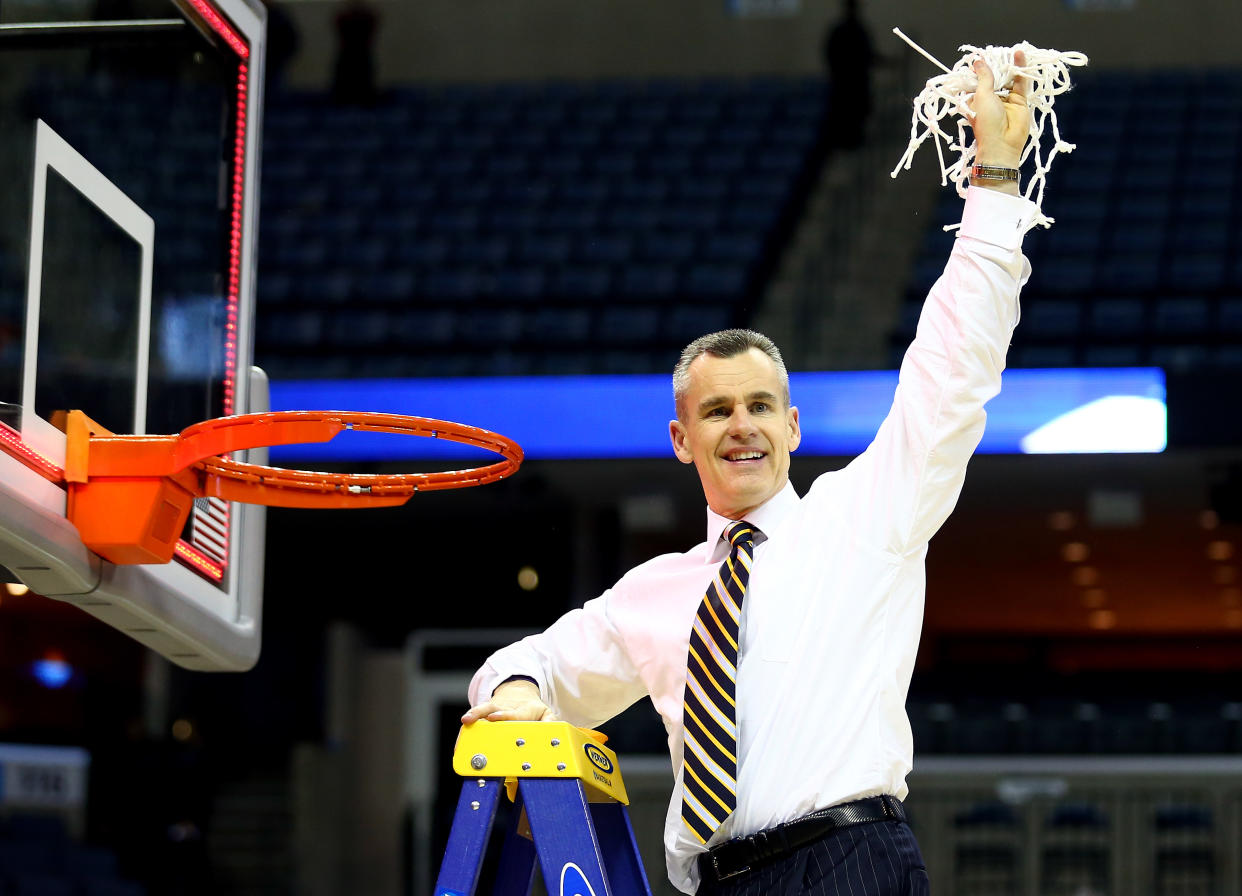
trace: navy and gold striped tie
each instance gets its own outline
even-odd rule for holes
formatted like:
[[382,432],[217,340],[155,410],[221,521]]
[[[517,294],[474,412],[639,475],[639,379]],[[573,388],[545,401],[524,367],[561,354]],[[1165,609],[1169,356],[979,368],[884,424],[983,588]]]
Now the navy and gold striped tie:
[[708,588],[698,610],[690,636],[684,704],[683,793],[682,818],[699,841],[705,843],[736,807],[737,737],[735,690],[740,617],[753,557],[753,540],[757,530],[745,520],[728,525],[724,534],[732,549]]

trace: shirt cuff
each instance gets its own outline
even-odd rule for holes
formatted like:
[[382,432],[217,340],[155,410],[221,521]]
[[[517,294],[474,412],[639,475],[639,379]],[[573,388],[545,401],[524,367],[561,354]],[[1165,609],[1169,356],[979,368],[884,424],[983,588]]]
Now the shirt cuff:
[[493,697],[496,690],[504,684],[514,681],[525,681],[535,685],[537,689],[541,689],[538,681],[532,676],[520,674],[515,674],[509,676],[494,686],[492,690]]
[[1029,200],[983,187],[973,187],[968,188],[959,235],[975,239],[1012,251],[1020,248],[1025,234],[1029,230],[1039,207]]

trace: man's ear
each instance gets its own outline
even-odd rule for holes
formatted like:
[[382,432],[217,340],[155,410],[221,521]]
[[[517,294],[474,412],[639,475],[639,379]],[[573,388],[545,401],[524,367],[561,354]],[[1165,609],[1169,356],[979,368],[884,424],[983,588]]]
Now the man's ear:
[[801,440],[801,434],[798,407],[790,407],[787,413],[787,422],[790,428],[789,449],[791,452],[797,449]]
[[686,431],[684,426],[678,419],[670,420],[669,427],[670,437],[675,455],[683,463],[688,464],[693,462],[693,455],[686,442]]

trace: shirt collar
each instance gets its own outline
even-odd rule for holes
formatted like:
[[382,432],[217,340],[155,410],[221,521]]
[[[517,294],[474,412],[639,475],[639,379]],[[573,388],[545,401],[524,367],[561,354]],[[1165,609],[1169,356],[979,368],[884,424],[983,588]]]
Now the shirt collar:
[[[784,487],[763,504],[746,514],[744,518],[759,530],[756,545],[761,543],[767,539],[767,533],[774,532],[782,520],[798,503],[800,499],[791,483],[787,480]],[[708,506],[706,539],[709,546],[712,562],[720,562],[729,549],[727,543],[722,540],[724,529],[734,521],[715,512]]]

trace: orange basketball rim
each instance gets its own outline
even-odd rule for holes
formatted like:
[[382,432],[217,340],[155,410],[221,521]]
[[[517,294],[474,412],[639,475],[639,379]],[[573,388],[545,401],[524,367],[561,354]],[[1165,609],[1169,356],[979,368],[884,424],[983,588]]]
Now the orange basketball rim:
[[[67,447],[64,480],[68,493],[67,514],[88,548],[114,564],[169,563],[195,498],[207,497],[272,506],[312,508],[341,508],[403,505],[415,492],[478,486],[502,479],[516,471],[524,458],[520,446],[510,439],[480,428],[427,418],[383,413],[327,411],[283,411],[223,417],[195,424],[175,435],[117,435],[106,430],[80,411],[70,411],[65,420]],[[469,469],[442,472],[374,475],[299,471],[238,462],[225,457],[229,452],[266,446],[327,441],[345,429],[439,438],[487,449],[502,456],[498,462]]]

